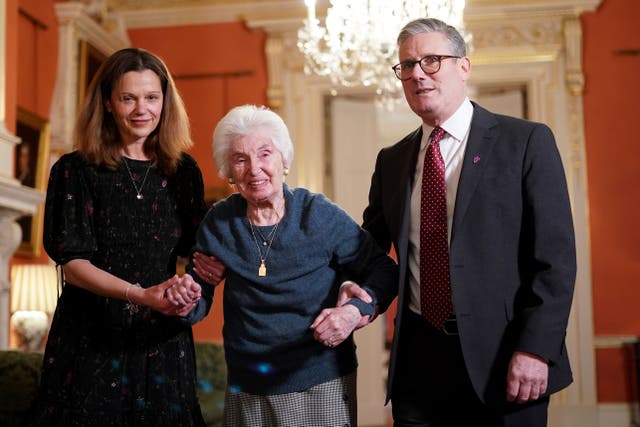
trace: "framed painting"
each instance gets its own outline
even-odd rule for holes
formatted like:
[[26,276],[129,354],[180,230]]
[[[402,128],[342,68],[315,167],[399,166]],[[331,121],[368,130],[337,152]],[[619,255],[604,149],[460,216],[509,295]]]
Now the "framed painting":
[[78,85],[78,104],[81,105],[85,97],[86,90],[94,76],[103,62],[106,60],[107,56],[101,52],[87,41],[83,40],[79,40]]
[[[22,140],[15,148],[15,161],[14,165],[15,177],[21,184],[38,190],[45,191],[47,174],[49,151],[49,122],[42,118],[24,109],[18,108],[17,115],[16,135]],[[44,208],[41,204],[34,215],[25,215],[17,220],[22,230],[22,240],[16,255],[34,257],[39,255],[42,235],[42,227]]]

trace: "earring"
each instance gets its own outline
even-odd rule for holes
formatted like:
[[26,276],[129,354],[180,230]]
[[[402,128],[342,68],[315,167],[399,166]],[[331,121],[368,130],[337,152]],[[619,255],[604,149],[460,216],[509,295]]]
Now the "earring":
[[289,169],[288,168],[284,168],[283,173],[286,177],[289,173]]
[[228,178],[228,183],[231,185],[235,184],[235,180],[231,177]]

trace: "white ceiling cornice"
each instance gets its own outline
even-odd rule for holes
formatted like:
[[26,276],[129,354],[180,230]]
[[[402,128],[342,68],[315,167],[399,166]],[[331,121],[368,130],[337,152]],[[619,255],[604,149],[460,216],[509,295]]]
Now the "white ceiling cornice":
[[528,18],[543,16],[577,16],[584,12],[592,11],[596,9],[603,0],[549,0],[527,1],[503,0],[505,1],[483,2],[477,2],[469,1],[468,5],[465,9],[465,17],[467,21],[481,20],[495,20],[500,18],[511,19],[515,17],[530,17]]
[[115,10],[121,16],[126,27],[130,29],[171,26],[190,25],[257,20],[278,20],[296,22],[298,26],[302,24],[302,19],[307,15],[303,0],[282,0],[267,2],[252,2],[204,5],[170,7],[150,9]]
[[[205,24],[244,21],[252,28],[264,26],[290,29],[300,27],[306,17],[306,9],[303,0],[283,0],[238,2],[229,0],[228,2],[220,1],[209,4],[196,3],[166,7],[153,6],[148,8],[140,7],[140,1],[137,8],[117,8],[113,10],[128,29]],[[532,17],[551,14],[556,16],[571,15],[575,16],[587,11],[594,11],[603,0],[468,0],[465,15],[468,22],[475,21],[493,20],[501,18],[510,19],[517,17]],[[318,1],[318,16],[323,16],[329,1]]]

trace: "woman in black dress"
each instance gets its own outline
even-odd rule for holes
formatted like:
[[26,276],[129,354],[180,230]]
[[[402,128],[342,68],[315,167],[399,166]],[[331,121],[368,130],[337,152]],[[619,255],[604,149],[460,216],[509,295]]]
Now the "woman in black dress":
[[[196,303],[174,305],[165,298],[165,290],[181,281],[176,274],[176,256],[187,256],[194,242],[195,232],[205,212],[202,176],[195,160],[183,152],[192,145],[184,106],[164,63],[155,55],[140,49],[123,49],[112,55],[98,71],[90,86],[76,125],[74,152],[62,156],[51,169],[45,208],[44,245],[48,254],[64,271],[64,283],[45,350],[41,388],[33,409],[30,425],[87,426],[201,426],[203,421],[196,395],[196,376],[192,329],[182,318]],[[202,277],[211,277],[210,270],[202,272]]]

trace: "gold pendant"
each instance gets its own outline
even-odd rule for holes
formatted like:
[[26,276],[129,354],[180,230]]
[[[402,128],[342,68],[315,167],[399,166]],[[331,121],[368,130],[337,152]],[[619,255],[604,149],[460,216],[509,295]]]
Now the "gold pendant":
[[261,260],[261,264],[258,270],[258,274],[261,278],[262,277],[266,276],[266,267],[263,260],[262,262]]

